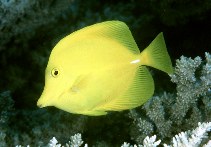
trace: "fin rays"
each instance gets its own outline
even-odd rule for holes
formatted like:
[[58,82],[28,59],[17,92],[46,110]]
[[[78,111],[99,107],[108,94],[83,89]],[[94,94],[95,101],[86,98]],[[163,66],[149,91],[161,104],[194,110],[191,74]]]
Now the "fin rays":
[[157,36],[146,49],[141,52],[140,57],[141,60],[143,65],[145,65],[153,67],[163,71],[169,74],[173,72],[173,70],[171,60],[168,54],[165,43],[163,35],[163,33],[161,33],[157,35]]
[[67,44],[71,41],[79,41],[84,39],[85,37],[90,36],[97,38],[103,37],[106,39],[112,40],[116,40],[118,42],[122,45],[123,45],[132,52],[136,54],[139,54],[140,52],[136,43],[128,27],[124,22],[118,21],[106,21],[104,22],[95,24],[91,26],[86,27],[69,35],[66,37],[64,39],[63,43],[67,43]]
[[98,110],[114,111],[118,111],[135,108],[135,107],[139,106],[148,100],[152,95],[154,91],[154,83],[151,75],[147,69],[146,67],[142,66],[140,67],[139,67],[137,71],[133,81],[129,89],[123,94],[117,98],[113,98],[110,102],[106,103],[98,108],[100,109]]

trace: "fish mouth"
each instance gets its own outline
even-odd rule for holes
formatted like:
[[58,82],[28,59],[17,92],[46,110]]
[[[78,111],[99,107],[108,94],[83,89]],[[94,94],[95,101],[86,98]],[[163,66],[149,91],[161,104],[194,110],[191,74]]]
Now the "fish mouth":
[[[62,94],[63,96],[63,93],[60,94],[59,92],[59,95],[56,90],[55,92],[55,89],[53,94],[52,91],[54,90],[47,89],[44,88],[44,89],[40,97],[37,102],[37,106],[40,108],[46,107],[49,106],[55,106],[55,105],[57,98],[57,97],[61,97]],[[58,94],[59,96],[57,96]]]
[[42,108],[48,106],[52,103],[52,101],[51,103],[52,99],[49,99],[49,95],[50,97],[52,96],[48,94],[51,92],[50,91],[44,87],[44,89],[42,93],[37,102],[37,106],[40,108]]
[[43,104],[37,103],[37,105],[39,108],[43,108],[45,106],[41,105]]
[[49,105],[49,99],[48,101],[47,97],[44,92],[43,92],[39,99],[38,98],[37,105],[40,109],[41,108],[45,107]]
[[37,103],[37,105],[39,108],[43,108],[45,106],[41,103],[40,98]]
[[40,108],[46,107],[49,106],[54,106],[54,102],[56,97],[53,96],[48,94],[48,91],[44,90],[37,102],[37,106]]

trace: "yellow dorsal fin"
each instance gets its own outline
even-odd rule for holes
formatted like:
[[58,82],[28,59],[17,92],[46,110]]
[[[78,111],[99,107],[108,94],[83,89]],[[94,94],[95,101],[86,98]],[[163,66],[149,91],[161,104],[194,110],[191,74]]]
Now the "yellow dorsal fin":
[[115,40],[123,45],[128,49],[134,53],[138,54],[140,52],[136,43],[128,27],[124,22],[118,21],[104,21],[106,22],[99,23],[86,27],[75,32],[67,36],[60,41],[58,45],[67,46],[72,42],[79,41],[85,39],[94,37],[97,38],[103,37],[106,39],[110,39]]
[[124,94],[117,98],[112,99],[111,101],[104,104],[105,105],[100,106],[99,110],[103,110],[107,111],[111,110],[112,111],[118,111],[135,108],[136,107],[141,105],[147,101],[153,94],[154,90],[154,83],[152,77],[150,73],[145,66],[140,66],[142,67],[139,67],[136,73],[136,75],[131,85],[128,90]]

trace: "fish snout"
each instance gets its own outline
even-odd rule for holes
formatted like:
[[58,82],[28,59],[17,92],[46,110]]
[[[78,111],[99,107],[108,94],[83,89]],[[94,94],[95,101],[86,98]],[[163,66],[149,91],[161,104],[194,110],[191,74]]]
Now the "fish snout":
[[49,106],[53,106],[54,101],[54,97],[51,96],[53,95],[49,95],[52,93],[48,92],[50,91],[44,90],[37,102],[37,106],[40,108],[46,107]]
[[41,103],[40,98],[37,103],[37,105],[39,108],[43,108],[45,106]]
[[42,95],[40,97],[37,102],[37,106],[40,108],[42,108],[48,106],[48,100],[44,94],[42,92]]
[[39,103],[37,103],[37,105],[39,108],[43,108],[43,105]]

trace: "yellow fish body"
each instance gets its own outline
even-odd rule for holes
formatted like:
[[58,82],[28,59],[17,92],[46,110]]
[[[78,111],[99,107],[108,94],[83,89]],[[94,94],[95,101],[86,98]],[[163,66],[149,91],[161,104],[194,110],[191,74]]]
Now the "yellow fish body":
[[38,107],[54,106],[67,112],[95,116],[107,114],[107,111],[119,111],[134,108],[144,103],[153,95],[154,89],[154,83],[151,75],[145,66],[145,65],[153,67],[168,73],[172,73],[172,66],[170,58],[167,52],[162,32],[159,34],[147,48],[140,53],[138,48],[127,25],[120,21],[107,21],[86,27],[67,36],[60,41],[53,49],[50,56],[45,75],[45,86],[42,94],[37,103]]

